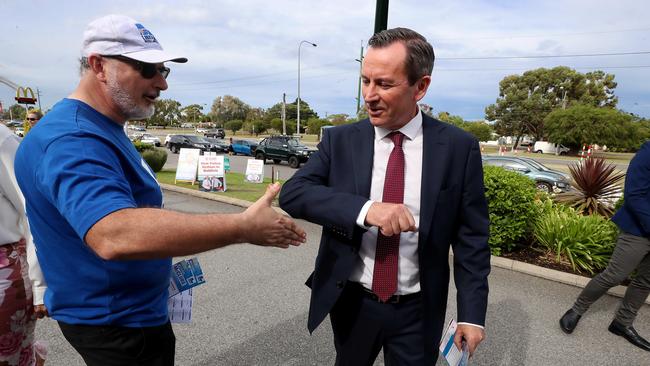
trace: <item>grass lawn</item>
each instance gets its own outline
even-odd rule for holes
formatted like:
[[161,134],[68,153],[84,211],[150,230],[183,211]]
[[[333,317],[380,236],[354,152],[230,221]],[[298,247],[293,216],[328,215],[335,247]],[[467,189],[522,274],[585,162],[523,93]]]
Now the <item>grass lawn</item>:
[[[226,180],[227,192],[214,192],[213,194],[254,202],[262,196],[266,190],[267,185],[271,183],[271,178],[265,178],[263,184],[259,184],[249,183],[244,181],[244,174],[232,172],[226,174]],[[157,173],[157,178],[160,183],[162,183],[174,185],[176,170],[164,170]],[[188,182],[177,182],[176,186],[182,187],[199,191],[198,181],[193,185]],[[284,183],[281,179],[279,183]]]

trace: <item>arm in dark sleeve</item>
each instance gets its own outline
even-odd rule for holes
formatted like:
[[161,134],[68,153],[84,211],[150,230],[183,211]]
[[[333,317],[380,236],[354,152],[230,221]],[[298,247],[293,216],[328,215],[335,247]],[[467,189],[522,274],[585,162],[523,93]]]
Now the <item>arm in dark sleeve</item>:
[[646,142],[632,160],[627,171],[625,186],[625,205],[638,221],[646,233],[650,233],[650,142]]
[[459,215],[459,223],[457,241],[453,244],[454,260],[454,275],[457,293],[458,321],[480,325],[484,325],[487,307],[488,290],[488,282],[487,278],[490,271],[490,251],[488,246],[489,228],[489,220],[488,209],[484,191],[483,174],[480,151],[477,141],[473,141],[465,167],[462,198]]
[[324,131],[322,140],[318,146],[319,150],[311,156],[308,162],[288,181],[284,184],[280,196],[280,206],[293,217],[308,220],[351,240],[354,230],[361,230],[356,224],[356,220],[363,205],[367,202],[368,198],[336,188],[338,179],[352,179],[353,172],[336,171],[336,162],[332,162],[332,143],[330,131]]

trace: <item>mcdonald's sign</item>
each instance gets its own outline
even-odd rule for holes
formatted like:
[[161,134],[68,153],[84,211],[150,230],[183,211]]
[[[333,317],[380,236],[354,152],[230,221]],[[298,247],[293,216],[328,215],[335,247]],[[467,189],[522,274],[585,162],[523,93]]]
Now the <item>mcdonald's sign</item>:
[[27,104],[35,104],[37,99],[35,98],[33,90],[29,87],[18,87],[16,90],[16,95],[15,99],[18,103]]

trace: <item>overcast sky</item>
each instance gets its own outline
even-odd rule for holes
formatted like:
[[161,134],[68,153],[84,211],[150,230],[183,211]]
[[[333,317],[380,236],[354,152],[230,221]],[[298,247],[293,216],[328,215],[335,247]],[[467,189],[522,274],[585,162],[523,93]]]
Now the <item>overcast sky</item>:
[[[290,1],[286,0],[138,1],[18,1],[0,0],[0,76],[20,85],[40,89],[43,109],[47,109],[74,89],[78,81],[77,60],[80,55],[81,37],[87,23],[105,14],[118,13],[134,17],[153,33],[165,49],[189,57],[188,64],[170,64],[169,88],[161,97],[175,99],[186,105],[194,103],[210,105],[216,96],[233,94],[252,106],[267,108],[280,101],[284,92],[290,102],[297,97],[298,49],[301,39],[316,43],[317,47],[303,45],[301,51],[301,96],[321,117],[339,112],[355,115],[360,47],[374,30],[375,0]],[[454,1],[392,0],[389,6],[388,27],[408,27],[420,32],[433,44],[436,55],[432,84],[423,102],[432,105],[435,112],[446,111],[471,120],[484,118],[484,108],[498,97],[498,82],[505,76],[540,67],[568,66],[583,72],[599,69],[616,75],[619,109],[650,118],[650,8],[644,0],[535,1],[531,0],[458,0]],[[14,91],[0,83],[0,99],[5,107],[14,103]],[[629,55],[535,58],[506,58],[502,57],[614,54]]]

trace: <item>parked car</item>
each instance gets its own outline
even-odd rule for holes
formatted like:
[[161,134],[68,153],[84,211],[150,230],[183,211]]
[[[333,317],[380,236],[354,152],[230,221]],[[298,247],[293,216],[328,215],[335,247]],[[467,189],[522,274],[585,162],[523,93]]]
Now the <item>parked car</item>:
[[11,120],[7,122],[6,123],[5,125],[10,128],[15,127],[21,127],[23,126],[23,122],[18,120]]
[[207,137],[206,139],[211,145],[211,151],[214,152],[228,153],[230,150],[230,143],[222,139]]
[[215,128],[217,129],[212,129],[205,132],[204,131],[204,135],[207,139],[207,137],[218,138],[225,138],[225,132],[223,128]]
[[257,141],[245,140],[233,140],[233,141],[230,147],[234,155],[240,154],[249,156],[253,156],[255,152],[258,145]]
[[195,129],[196,133],[205,133],[210,130],[207,128],[202,128],[200,127]]
[[295,169],[299,167],[301,163],[305,163],[309,158],[309,157],[315,150],[311,150],[304,145],[300,143],[299,139],[294,137],[280,135],[282,136],[271,136],[261,141],[258,146],[255,152],[256,159],[263,160],[271,159],[275,164],[279,164],[282,161],[287,161],[290,167]]
[[136,131],[138,131],[143,132],[147,130],[144,127],[135,125],[129,125],[128,128],[129,129]]
[[553,170],[534,160],[529,158],[498,156],[482,156],[484,165],[497,166],[523,174],[534,180],[537,189],[550,193],[559,193],[567,191],[571,189],[571,179],[568,174],[555,170]]
[[545,141],[536,141],[532,150],[536,153],[540,153],[560,155],[566,155],[570,150],[569,148],[562,145]]
[[146,144],[150,144],[156,146],[161,146],[161,143],[159,138],[148,133],[144,133],[139,135],[135,137],[134,141],[139,141]]
[[192,148],[201,150],[201,154],[206,151],[210,151],[211,147],[210,143],[204,138],[200,136],[192,135],[172,135],[168,143],[168,149],[174,153],[179,153],[181,148]]

